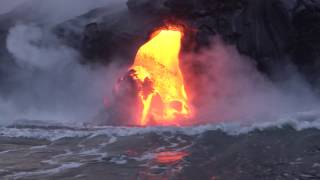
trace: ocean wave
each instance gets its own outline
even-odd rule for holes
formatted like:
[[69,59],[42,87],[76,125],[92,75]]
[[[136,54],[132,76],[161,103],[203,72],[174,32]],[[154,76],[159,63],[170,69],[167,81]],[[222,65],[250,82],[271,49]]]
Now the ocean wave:
[[12,179],[16,179],[30,177],[28,176],[51,175],[56,174],[62,171],[64,171],[66,170],[80,167],[83,164],[79,163],[71,162],[69,163],[63,164],[57,167],[50,169],[38,171],[30,172],[22,172],[16,173],[12,175],[7,176],[4,178]]
[[52,141],[59,140],[65,138],[93,138],[98,136],[121,137],[137,135],[142,135],[151,133],[162,134],[168,133],[175,134],[181,134],[191,136],[197,136],[209,131],[214,131],[219,130],[225,132],[226,134],[234,136],[249,133],[256,130],[262,131],[269,128],[281,128],[289,126],[298,131],[314,128],[315,129],[320,129],[320,114],[317,110],[316,112],[307,112],[299,113],[281,118],[275,121],[251,122],[242,123],[240,122],[215,123],[186,127],[130,127],[100,126],[100,127],[77,126],[73,127],[67,126],[61,126],[53,128],[49,126],[27,126],[14,126],[0,127],[0,137],[15,138],[21,138],[42,139]]

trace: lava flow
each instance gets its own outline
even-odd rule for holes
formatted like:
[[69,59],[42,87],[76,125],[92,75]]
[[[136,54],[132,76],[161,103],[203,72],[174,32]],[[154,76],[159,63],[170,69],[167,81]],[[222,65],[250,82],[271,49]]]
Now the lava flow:
[[151,124],[162,125],[180,125],[182,120],[190,117],[191,113],[190,106],[188,103],[188,97],[185,88],[183,76],[179,63],[179,56],[181,47],[181,43],[183,35],[183,31],[178,28],[165,28],[157,31],[152,35],[150,40],[139,49],[133,65],[130,69],[134,72],[132,78],[138,82],[139,88],[139,96],[142,106],[139,111],[139,118],[138,123],[143,126]]

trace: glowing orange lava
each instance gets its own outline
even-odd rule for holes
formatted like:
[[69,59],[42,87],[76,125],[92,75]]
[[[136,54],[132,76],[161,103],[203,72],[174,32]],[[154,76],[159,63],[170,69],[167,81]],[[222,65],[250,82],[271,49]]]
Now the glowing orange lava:
[[182,30],[175,28],[168,28],[166,29],[162,29],[154,33],[151,39],[140,48],[136,56],[135,61],[131,69],[135,71],[133,77],[138,83],[140,85],[139,96],[143,106],[139,115],[140,119],[138,121],[140,125],[144,126],[149,124],[164,125],[181,125],[180,121],[190,116],[191,114],[190,107],[188,103],[188,97],[185,88],[183,76],[179,64],[179,56],[183,34]]

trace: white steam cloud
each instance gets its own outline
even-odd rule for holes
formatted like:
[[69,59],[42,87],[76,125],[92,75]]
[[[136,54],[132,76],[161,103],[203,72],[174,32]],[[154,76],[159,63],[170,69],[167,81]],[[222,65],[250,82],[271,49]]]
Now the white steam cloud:
[[10,11],[16,7],[22,4],[28,0],[2,0],[0,3],[0,14],[6,13]]
[[84,66],[79,64],[80,55],[74,50],[58,43],[60,42],[51,34],[40,28],[30,25],[18,25],[10,30],[7,40],[7,47],[9,51],[14,57],[15,62],[19,68],[13,72],[10,78],[15,84],[6,99],[2,98],[0,111],[1,115],[9,120],[23,119],[42,120],[51,120],[55,122],[83,122],[94,118],[103,107],[103,101],[105,96],[111,93],[112,86],[107,86],[115,83],[117,76],[117,72],[119,68],[114,65],[107,68]]
[[42,23],[47,24],[56,24],[73,18],[82,15],[87,12],[93,9],[101,7],[113,6],[113,8],[121,8],[125,7],[126,0],[0,0],[0,13],[6,13],[11,11],[15,11],[15,13],[21,13],[22,11],[23,16],[27,15],[28,16],[33,16]]
[[14,56],[17,64],[22,67],[33,67],[43,69],[48,69],[57,66],[57,68],[66,64],[70,63],[76,59],[79,59],[77,52],[70,48],[64,45],[60,45],[56,38],[52,34],[45,30],[36,26],[30,25],[18,25],[11,29],[8,36],[7,41],[7,48],[10,53]]
[[248,121],[257,121],[276,120],[282,116],[286,116],[292,113],[307,111],[311,110],[317,106],[317,98],[308,86],[299,76],[296,72],[290,72],[290,76],[286,82],[273,83],[259,73],[254,65],[254,61],[239,54],[235,47],[229,45],[225,45],[222,41],[217,38],[212,43],[211,47],[203,50],[198,53],[185,55],[184,59],[186,63],[185,69],[186,81],[192,84],[191,91],[191,98],[195,104],[197,114],[196,119],[202,122],[218,122],[239,121],[243,122]]
[[2,89],[0,96],[0,125],[11,123],[17,120],[38,120],[50,122],[72,123],[76,122],[80,123],[94,119],[97,114],[103,109],[104,97],[110,95],[112,89],[112,85],[116,81],[119,69],[116,64],[109,67],[95,66],[85,66],[80,64],[81,56],[76,50],[62,44],[52,32],[50,26],[56,24],[85,13],[94,8],[101,7],[112,4],[120,1],[102,0],[96,0],[92,1],[82,0],[26,0],[25,2],[17,1],[7,5],[1,0],[0,5],[14,6],[20,10],[32,7],[35,11],[30,15],[35,15],[41,17],[43,21],[48,23],[41,27],[35,24],[25,23],[18,23],[10,29],[6,39],[6,48],[9,52],[16,67],[5,69],[10,74],[6,79],[4,86],[6,90]]

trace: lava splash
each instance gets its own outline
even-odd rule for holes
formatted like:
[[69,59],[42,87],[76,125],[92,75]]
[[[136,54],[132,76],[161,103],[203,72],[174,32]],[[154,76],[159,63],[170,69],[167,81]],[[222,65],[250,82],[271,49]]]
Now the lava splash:
[[142,105],[139,111],[139,119],[138,121],[139,125],[143,126],[151,124],[162,125],[180,125],[181,121],[191,116],[191,112],[187,94],[185,88],[183,75],[179,63],[179,56],[181,48],[181,43],[183,36],[183,31],[178,28],[173,28],[171,27],[158,30],[153,34],[148,42],[141,46],[136,55],[134,63],[130,69],[130,70],[134,71],[132,78],[137,81],[139,88],[139,97]]

